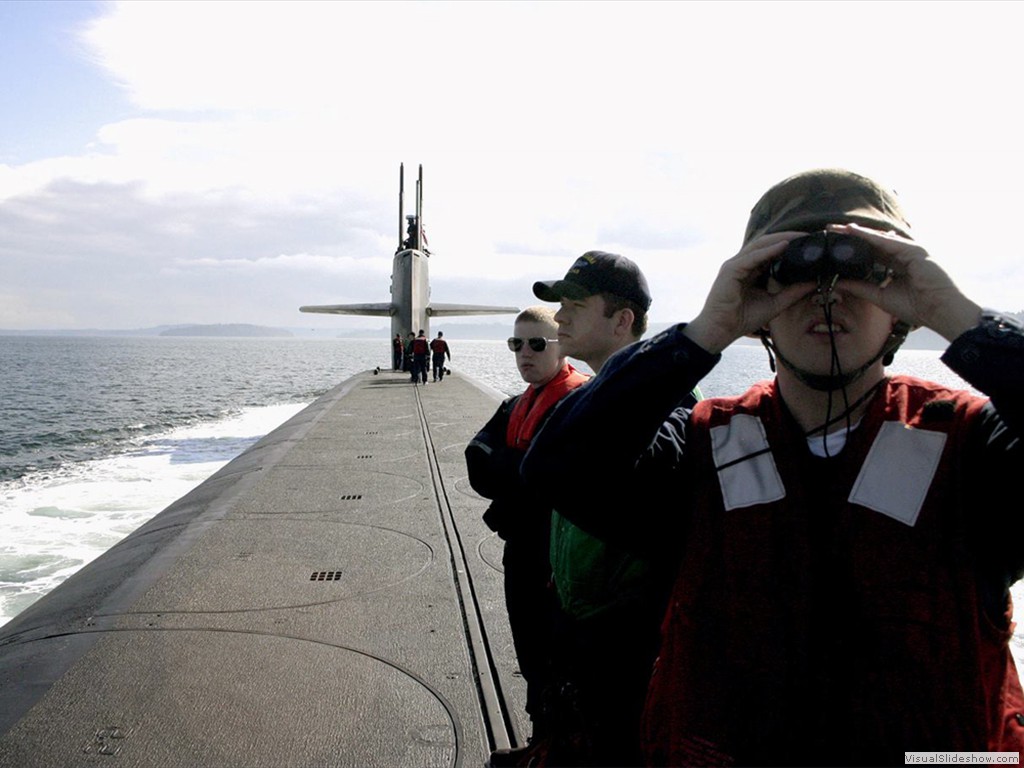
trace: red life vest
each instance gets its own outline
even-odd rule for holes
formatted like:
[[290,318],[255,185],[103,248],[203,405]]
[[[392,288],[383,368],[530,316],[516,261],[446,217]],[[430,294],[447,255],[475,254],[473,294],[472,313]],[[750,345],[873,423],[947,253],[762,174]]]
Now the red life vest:
[[589,377],[575,370],[570,364],[566,363],[563,367],[551,380],[541,387],[529,387],[517,400],[510,414],[506,435],[506,442],[508,446],[524,451],[528,449],[534,435],[542,424],[550,409],[568,392],[587,381]]
[[412,344],[412,353],[415,355],[424,355],[428,354],[428,343],[426,339],[422,337],[417,337]]
[[903,750],[1024,751],[1024,697],[1008,644],[1013,629],[1010,606],[1002,617],[985,610],[981,595],[1000,595],[982,572],[986,560],[975,539],[983,512],[975,506],[981,478],[968,472],[967,435],[986,400],[907,377],[893,377],[877,395],[840,454],[823,460],[811,455],[801,429],[785,410],[774,383],[763,382],[737,398],[705,400],[695,407],[686,437],[695,497],[678,575],[662,628],[662,647],[648,691],[644,730],[645,752],[651,765],[810,764],[903,764]]

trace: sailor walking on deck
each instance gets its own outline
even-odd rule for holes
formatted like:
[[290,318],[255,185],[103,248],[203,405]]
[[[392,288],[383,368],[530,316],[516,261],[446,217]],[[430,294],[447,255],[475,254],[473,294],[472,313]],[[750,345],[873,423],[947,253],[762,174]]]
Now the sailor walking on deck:
[[451,356],[449,345],[443,338],[443,332],[439,331],[436,338],[430,342],[430,347],[432,354],[432,361],[433,381],[436,382],[442,381],[445,373],[445,356],[450,362]]
[[411,343],[412,363],[412,383],[418,384],[421,379],[423,384],[427,384],[427,373],[429,349],[429,345],[425,335],[425,331],[421,329],[418,334]]

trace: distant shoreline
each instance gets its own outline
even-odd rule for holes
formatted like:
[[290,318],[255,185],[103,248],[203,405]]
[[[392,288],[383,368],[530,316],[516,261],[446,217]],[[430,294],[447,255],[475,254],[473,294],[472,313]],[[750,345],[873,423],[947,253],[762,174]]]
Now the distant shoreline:
[[[301,327],[281,328],[250,324],[187,324],[165,325],[150,328],[115,330],[89,329],[42,329],[20,330],[0,329],[0,336],[103,337],[139,337],[276,338],[371,339],[389,340],[392,336],[388,327],[372,328],[332,329]],[[431,331],[442,330],[453,340],[502,340],[506,338],[512,323],[450,323],[434,322]],[[907,349],[944,350],[949,345],[942,337],[928,329],[920,329],[911,333],[903,347]],[[673,323],[651,323],[648,337],[670,327]],[[735,343],[741,345],[760,345],[760,341],[753,339],[740,339]],[[1024,312],[1012,313],[1024,323]]]

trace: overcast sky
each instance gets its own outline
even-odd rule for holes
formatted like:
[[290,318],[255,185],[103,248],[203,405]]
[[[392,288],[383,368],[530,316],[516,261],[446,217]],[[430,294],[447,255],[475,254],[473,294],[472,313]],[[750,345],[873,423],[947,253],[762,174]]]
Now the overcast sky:
[[398,163],[406,163],[408,209],[417,164],[424,165],[424,209],[434,301],[529,305],[533,280],[561,277],[577,254],[596,248],[623,253],[638,262],[652,284],[652,321],[689,320],[697,311],[720,263],[737,251],[750,207],[768,187],[795,171],[839,165],[874,177],[897,191],[918,238],[978,304],[1014,311],[1024,308],[1022,107],[1024,7],[1019,3],[743,2],[698,3],[302,2],[0,2],[0,329],[133,328],[175,323],[242,323],[334,329],[386,326],[381,319],[299,314],[301,304],[386,301],[398,229]]

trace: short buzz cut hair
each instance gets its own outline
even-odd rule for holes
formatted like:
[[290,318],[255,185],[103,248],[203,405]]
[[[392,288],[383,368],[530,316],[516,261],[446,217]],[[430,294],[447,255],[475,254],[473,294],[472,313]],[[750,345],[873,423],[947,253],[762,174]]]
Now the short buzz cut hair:
[[520,312],[515,319],[515,323],[524,322],[535,322],[541,324],[552,336],[557,334],[558,325],[554,318],[555,310],[549,307],[541,305],[528,307]]

